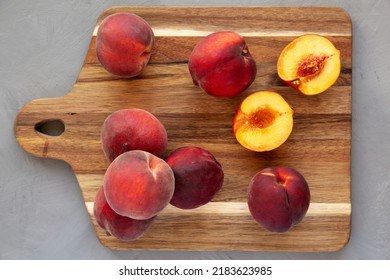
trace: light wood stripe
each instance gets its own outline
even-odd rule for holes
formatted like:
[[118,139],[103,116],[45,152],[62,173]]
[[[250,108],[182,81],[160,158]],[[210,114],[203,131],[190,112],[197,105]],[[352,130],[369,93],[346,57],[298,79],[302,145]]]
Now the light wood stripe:
[[[158,37],[204,37],[216,31],[214,29],[200,30],[181,28],[182,29],[164,28],[154,27],[153,30],[155,36]],[[285,30],[281,31],[277,30],[270,30],[264,31],[260,30],[255,32],[251,31],[240,31],[240,35],[244,37],[268,37],[272,36],[283,37],[289,37],[300,36],[306,34],[307,32],[303,32],[299,30]],[[351,34],[348,32],[328,32],[319,32],[320,35],[325,36],[347,36]],[[99,26],[96,26],[92,35],[96,37]]]
[[[226,215],[227,217],[231,215],[246,216],[250,215],[246,202],[211,202],[197,209],[187,210],[183,210],[175,207],[169,204],[161,213],[161,215],[169,215],[184,214],[187,216],[188,214],[195,215],[203,214],[210,215],[214,215],[219,217]],[[351,214],[351,204],[347,203],[311,203],[306,216],[315,216],[319,215],[332,216],[347,216]],[[94,202],[86,202],[85,204],[89,214],[92,215]]]

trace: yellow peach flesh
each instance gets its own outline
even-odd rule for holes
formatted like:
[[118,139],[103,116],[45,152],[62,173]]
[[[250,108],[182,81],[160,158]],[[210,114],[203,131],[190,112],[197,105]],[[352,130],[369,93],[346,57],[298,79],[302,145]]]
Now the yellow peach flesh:
[[283,144],[289,136],[293,127],[293,111],[287,102],[278,93],[265,91],[252,94],[243,101],[237,111],[233,124],[233,130],[237,140],[242,146],[250,150],[259,152],[272,150]]
[[341,67],[340,56],[340,51],[326,38],[319,35],[313,35],[304,35],[294,40],[286,46],[280,55],[277,64],[277,69],[279,77],[287,83],[301,92],[307,95],[313,95],[323,92],[335,83],[339,76]]

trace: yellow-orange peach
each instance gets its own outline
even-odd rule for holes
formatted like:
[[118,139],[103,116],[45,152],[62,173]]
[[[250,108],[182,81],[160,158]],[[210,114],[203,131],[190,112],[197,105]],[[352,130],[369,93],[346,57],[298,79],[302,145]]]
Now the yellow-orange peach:
[[277,71],[279,76],[285,83],[306,95],[315,95],[323,92],[333,85],[339,77],[341,65],[340,56],[340,52],[333,44],[330,40],[322,36],[313,34],[307,34],[299,37],[288,44],[283,50],[278,58],[277,67]]
[[293,129],[293,110],[284,98],[279,93],[268,91],[260,91],[247,96],[241,103],[236,112],[233,122],[233,132],[238,142],[244,147],[253,151],[260,152],[273,150],[281,145],[287,140]]

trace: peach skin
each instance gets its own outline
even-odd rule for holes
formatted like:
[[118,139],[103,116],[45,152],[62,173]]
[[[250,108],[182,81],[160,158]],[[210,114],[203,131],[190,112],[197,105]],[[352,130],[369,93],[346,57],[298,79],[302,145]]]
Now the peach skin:
[[107,234],[115,237],[120,240],[129,241],[137,239],[141,237],[149,228],[153,222],[156,216],[149,219],[143,220],[136,220],[128,217],[122,216],[117,213],[111,208],[107,202],[104,192],[103,187],[100,187],[95,198],[93,212],[95,218],[97,223],[101,228],[105,230]]
[[243,37],[234,32],[228,31],[219,31],[211,34],[202,39],[194,48],[189,58],[188,67],[194,84],[202,89],[210,95],[217,97],[231,97],[239,94],[249,87],[253,82],[256,76],[257,70],[256,64]]
[[166,162],[150,153],[138,150],[132,150],[124,153],[120,155],[109,165],[104,176],[103,183],[104,192],[108,203],[113,210],[120,215],[139,220],[149,219],[162,211],[169,203],[172,197],[174,191],[175,181],[173,172]]
[[146,66],[150,58],[151,53],[154,46],[154,34],[152,29],[144,19],[135,14],[122,12],[118,12],[105,18],[99,26],[96,38],[96,51],[97,57],[103,67],[109,72],[115,75],[128,78],[139,75]]
[[249,185],[248,192],[248,207],[252,216],[259,225],[269,231],[281,233],[288,231],[292,227],[300,223],[306,214],[310,204],[310,190],[307,182],[301,173],[291,167],[281,166],[277,166],[264,169],[258,172],[252,179]]

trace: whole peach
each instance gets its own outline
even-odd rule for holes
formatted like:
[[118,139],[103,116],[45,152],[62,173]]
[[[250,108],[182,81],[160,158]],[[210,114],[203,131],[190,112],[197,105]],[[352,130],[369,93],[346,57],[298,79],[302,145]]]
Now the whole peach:
[[104,176],[103,182],[103,186],[107,201],[111,208],[120,215],[136,219],[148,219],[156,215],[164,209],[169,203],[173,195],[175,184],[174,174],[168,164],[163,160],[148,152],[137,150],[132,150],[124,153],[118,156],[108,167]]
[[310,192],[309,187],[304,177],[296,170],[290,167],[280,166],[263,169],[257,173],[252,179],[249,185],[248,194],[248,206],[251,214],[258,224],[269,231],[282,233],[287,231],[293,226],[299,223],[305,216],[310,204]]
[[101,129],[101,142],[104,153],[109,162],[113,161],[119,155],[130,150],[143,150],[151,153],[159,157],[162,156],[166,149],[168,140],[168,136],[164,125],[151,113],[145,110],[136,108],[124,109],[118,110],[110,114],[105,120]]
[[119,12],[106,17],[99,26],[96,38],[96,52],[98,60],[107,71],[115,75],[123,77],[132,77],[138,75],[144,69],[148,62],[154,45],[154,34],[152,29],[144,19],[134,13]]
[[171,152],[165,159],[166,161],[173,171],[175,178],[175,190],[170,203],[178,208],[187,209],[193,209],[208,203],[217,193],[221,188],[223,184],[224,174],[221,164],[216,159],[209,151],[199,147],[188,146],[179,148]]
[[194,84],[198,86],[210,95],[218,97],[231,97],[237,95],[249,87],[255,79],[257,71],[257,67],[255,62],[249,51],[247,44],[242,36],[232,31],[220,31],[211,34],[202,39],[194,48],[189,58],[188,67]]
[[108,204],[105,196],[103,187],[100,187],[95,198],[93,212],[95,218],[97,223],[101,228],[105,230],[108,235],[112,235],[118,239],[127,241],[134,240],[142,236],[152,224],[156,216],[146,220],[137,220],[117,214]]

